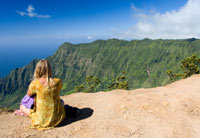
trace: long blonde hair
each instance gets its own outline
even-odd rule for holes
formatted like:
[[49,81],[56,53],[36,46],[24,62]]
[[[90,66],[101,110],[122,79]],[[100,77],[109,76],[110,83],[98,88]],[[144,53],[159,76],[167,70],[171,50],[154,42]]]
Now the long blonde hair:
[[52,73],[50,64],[49,63],[46,59],[43,59],[39,61],[36,66],[33,78],[34,80],[37,79],[42,78],[42,77],[46,78],[47,82],[49,82],[51,77],[52,77]]

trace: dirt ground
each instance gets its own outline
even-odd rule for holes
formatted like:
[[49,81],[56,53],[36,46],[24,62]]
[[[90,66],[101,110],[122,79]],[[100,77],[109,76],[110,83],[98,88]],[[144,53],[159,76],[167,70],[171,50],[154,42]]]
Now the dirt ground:
[[30,122],[28,117],[15,116],[13,113],[0,113],[0,138],[53,138],[200,138],[200,75],[194,75],[192,77],[178,81],[168,85],[161,87],[146,89],[140,89],[128,91],[122,90],[116,90],[109,92],[87,93],[78,93],[62,97],[66,104],[78,107],[81,111],[79,116],[76,118],[69,118],[58,127],[44,131],[40,131],[29,128]]

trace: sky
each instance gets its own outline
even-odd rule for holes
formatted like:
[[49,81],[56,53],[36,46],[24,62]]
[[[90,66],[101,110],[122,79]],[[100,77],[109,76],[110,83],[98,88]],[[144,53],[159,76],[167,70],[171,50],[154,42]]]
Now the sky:
[[45,45],[60,45],[65,42],[78,43],[90,42],[99,39],[107,39],[114,38],[131,40],[132,39],[142,39],[146,38],[157,39],[181,39],[194,37],[199,39],[200,35],[200,0],[0,0],[0,47],[5,46],[17,46],[38,45],[38,46]]
[[120,39],[131,40],[148,38],[153,39],[177,39],[200,38],[200,0],[0,0],[0,77],[6,76],[10,71],[17,67],[25,66],[35,58],[41,59],[52,55],[57,49],[61,45],[65,42],[75,43],[86,43],[94,41],[98,39],[110,39],[115,38]]

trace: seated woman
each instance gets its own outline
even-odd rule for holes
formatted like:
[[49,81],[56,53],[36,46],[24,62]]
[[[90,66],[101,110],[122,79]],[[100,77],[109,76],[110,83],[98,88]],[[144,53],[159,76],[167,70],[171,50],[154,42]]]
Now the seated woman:
[[62,85],[61,80],[57,78],[52,78],[52,74],[50,65],[47,60],[41,60],[37,63],[34,74],[34,79],[30,84],[27,92],[27,96],[32,97],[30,96],[36,95],[34,101],[35,99],[34,108],[32,109],[28,108],[22,103],[20,106],[20,110],[30,116],[31,120],[31,128],[35,128],[41,130],[43,130],[51,128],[58,125],[58,124],[64,120],[65,116],[65,114],[64,103],[61,103],[60,96],[60,92]]

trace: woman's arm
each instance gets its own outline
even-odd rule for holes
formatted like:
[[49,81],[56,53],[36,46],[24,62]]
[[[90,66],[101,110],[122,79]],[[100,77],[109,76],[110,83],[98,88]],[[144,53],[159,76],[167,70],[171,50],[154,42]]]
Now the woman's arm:
[[36,94],[36,91],[35,91],[37,83],[36,85],[36,81],[32,81],[29,86],[27,91],[27,95],[30,96],[34,96],[32,95]]
[[28,88],[27,95],[31,97],[33,95],[30,91]]

